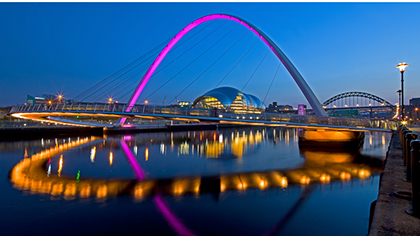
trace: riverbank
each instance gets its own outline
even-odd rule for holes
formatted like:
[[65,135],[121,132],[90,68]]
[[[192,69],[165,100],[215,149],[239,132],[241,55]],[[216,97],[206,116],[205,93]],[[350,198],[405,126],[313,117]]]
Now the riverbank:
[[386,163],[381,178],[377,201],[372,204],[374,208],[371,211],[371,226],[369,232],[369,236],[400,235],[420,235],[420,219],[412,216],[406,213],[406,210],[411,209],[411,200],[406,198],[403,194],[394,194],[397,193],[410,193],[411,197],[411,183],[403,181],[405,178],[405,166],[403,166],[402,151],[400,142],[398,137],[398,133],[394,131],[387,155]]
[[26,140],[42,138],[57,137],[63,136],[70,137],[82,135],[103,135],[103,128],[76,127],[66,126],[38,126],[36,127],[24,127],[2,128],[0,130],[0,141]]
[[0,141],[15,140],[24,140],[41,138],[65,136],[92,135],[101,136],[104,134],[108,135],[119,134],[129,134],[149,132],[176,132],[185,131],[208,130],[216,130],[220,128],[227,128],[238,127],[238,125],[207,123],[201,123],[197,124],[176,124],[148,125],[125,128],[118,127],[114,128],[108,128],[104,129],[101,127],[94,128],[86,127],[58,126],[48,126],[26,127],[22,127],[0,128]]

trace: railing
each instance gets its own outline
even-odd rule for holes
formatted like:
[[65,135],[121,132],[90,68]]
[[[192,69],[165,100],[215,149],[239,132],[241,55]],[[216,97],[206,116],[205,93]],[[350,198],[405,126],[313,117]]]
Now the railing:
[[160,115],[163,117],[177,116],[182,117],[213,117],[210,119],[217,119],[219,118],[249,121],[253,120],[262,121],[290,123],[315,125],[326,126],[333,126],[377,129],[396,130],[398,126],[398,122],[383,120],[375,120],[341,117],[321,117],[315,116],[297,115],[270,113],[263,113],[259,114],[255,113],[238,114],[219,110],[196,108],[187,108],[163,106],[134,105],[130,112],[126,112],[127,108],[126,104],[85,103],[78,104],[57,104],[49,105],[39,104],[34,106],[26,105],[16,106],[11,109],[10,113],[25,112],[43,112],[47,111],[62,112],[106,113],[138,114],[153,115]]

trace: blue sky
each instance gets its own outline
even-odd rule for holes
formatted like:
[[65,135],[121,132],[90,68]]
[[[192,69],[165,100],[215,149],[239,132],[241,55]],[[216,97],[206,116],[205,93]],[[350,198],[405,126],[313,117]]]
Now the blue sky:
[[[295,65],[322,103],[329,98],[342,92],[357,91],[372,93],[393,103],[399,102],[396,91],[400,88],[400,72],[394,68],[401,61],[410,65],[405,72],[405,104],[411,97],[420,97],[419,67],[420,63],[420,3],[120,3],[0,3],[0,94],[0,107],[26,102],[26,94],[37,95],[62,93],[68,98],[73,98],[166,40],[174,36],[184,27],[194,20],[208,14],[223,13],[241,17],[261,29],[277,44]],[[245,27],[238,27],[212,51],[185,70],[152,96],[148,96],[206,49],[203,45],[211,45],[236,26],[233,22],[226,23],[219,21],[207,26],[197,27],[196,32],[203,28],[203,34],[221,25],[220,30],[210,37],[191,40],[166,57],[161,65],[167,64],[194,43],[203,41],[201,45],[193,49],[149,81],[140,100],[147,98],[151,104],[161,104],[174,99],[192,101],[198,96],[213,88],[228,72],[251,46],[255,38],[249,33],[189,88],[176,98],[177,95],[246,32]],[[267,97],[266,104],[276,101],[280,104],[309,104],[285,68],[281,66]],[[268,50],[264,43],[258,43],[221,85],[242,89]],[[273,54],[269,53],[243,91],[264,99],[279,63]],[[110,92],[99,99],[116,95]],[[134,88],[137,84],[133,82],[130,86]]]

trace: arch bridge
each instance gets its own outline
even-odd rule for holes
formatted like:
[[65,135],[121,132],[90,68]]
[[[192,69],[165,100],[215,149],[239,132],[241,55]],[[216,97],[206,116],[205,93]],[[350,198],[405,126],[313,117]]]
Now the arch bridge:
[[[209,122],[236,124],[251,125],[281,126],[296,127],[307,129],[335,130],[344,131],[376,131],[381,132],[396,129],[397,125],[395,122],[384,120],[375,120],[329,117],[317,98],[302,76],[292,63],[277,45],[263,32],[258,28],[241,18],[225,14],[212,14],[200,18],[190,23],[175,36],[165,47],[156,58],[152,64],[144,75],[131,96],[127,104],[123,104],[89,103],[83,102],[72,104],[48,104],[50,105],[39,104],[34,106],[28,105],[13,107],[10,113],[15,117],[49,122],[85,126],[98,126],[107,127],[110,125],[104,124],[97,124],[82,122],[67,117],[87,116],[96,117],[114,117],[119,118],[119,125],[124,126],[125,120],[129,118],[164,119],[203,122]],[[237,22],[251,31],[261,39],[277,57],[291,75],[313,109],[317,116],[302,116],[266,113],[258,114],[241,114],[227,113],[213,114],[212,110],[158,106],[136,105],[137,100],[154,72],[161,62],[178,41],[191,30],[204,22],[217,19],[225,19]],[[376,97],[371,97],[378,100]]]
[[354,92],[347,92],[336,95],[331,98],[327,100],[323,103],[324,108],[330,108],[351,107],[361,107],[376,106],[380,106],[395,107],[391,103],[380,97],[369,93],[363,92],[358,92],[352,91]]

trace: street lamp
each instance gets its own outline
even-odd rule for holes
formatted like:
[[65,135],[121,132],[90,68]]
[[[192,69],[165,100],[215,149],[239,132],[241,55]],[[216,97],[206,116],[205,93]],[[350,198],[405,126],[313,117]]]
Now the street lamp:
[[399,97],[398,96],[399,99],[397,112],[396,117],[399,117],[399,113],[401,108],[401,89],[396,91],[397,92]]
[[404,119],[404,96],[403,77],[404,72],[406,67],[410,66],[404,62],[403,63],[399,63],[395,68],[399,68],[399,69],[401,73],[401,102],[401,106],[402,122]]
[[144,103],[145,105],[143,105],[143,114],[145,110],[145,108],[148,103],[148,99],[147,101],[146,99]]

